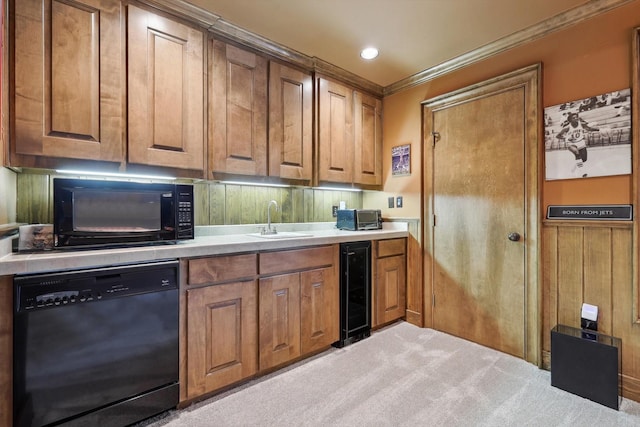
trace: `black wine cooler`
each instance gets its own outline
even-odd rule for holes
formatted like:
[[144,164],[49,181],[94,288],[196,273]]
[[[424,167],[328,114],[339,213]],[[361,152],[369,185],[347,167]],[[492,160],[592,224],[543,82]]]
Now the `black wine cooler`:
[[357,242],[341,243],[340,248],[340,340],[333,345],[336,347],[342,347],[370,336],[371,328],[371,241],[366,241]]

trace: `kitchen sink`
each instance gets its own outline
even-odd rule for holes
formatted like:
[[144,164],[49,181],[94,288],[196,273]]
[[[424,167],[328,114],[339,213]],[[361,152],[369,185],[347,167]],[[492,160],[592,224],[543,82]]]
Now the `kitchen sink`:
[[314,235],[310,234],[297,232],[279,232],[276,234],[271,234],[251,233],[247,235],[253,237],[258,237],[268,239],[281,239],[296,238],[307,237],[311,237]]

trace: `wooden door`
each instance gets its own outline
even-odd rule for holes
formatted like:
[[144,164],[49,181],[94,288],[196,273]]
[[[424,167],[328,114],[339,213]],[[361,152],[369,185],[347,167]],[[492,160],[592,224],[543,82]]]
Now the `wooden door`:
[[340,317],[339,306],[339,280],[335,267],[329,267],[302,272],[301,277],[301,353],[305,354],[326,347],[339,340],[339,321]]
[[352,183],[354,175],[354,141],[353,118],[353,90],[345,85],[323,78],[319,78],[318,107],[319,127],[318,134],[319,168],[318,175],[319,181],[324,182]]
[[258,368],[257,353],[257,289],[255,280],[246,281],[187,290],[187,397],[193,398],[236,382],[255,374]]
[[210,47],[212,67],[210,71],[210,106],[209,129],[211,145],[209,152],[209,167],[213,173],[223,173],[259,176],[267,176],[267,59],[256,54],[236,47],[218,40],[210,40]]
[[427,103],[429,108],[425,114],[425,132],[435,141],[431,152],[424,158],[430,158],[432,175],[425,179],[425,190],[433,196],[426,206],[432,223],[427,233],[432,239],[429,250],[432,254],[433,324],[434,328],[531,361],[537,361],[539,357],[537,277],[538,228],[537,183],[537,66],[468,89],[462,90]]
[[201,31],[129,4],[127,25],[128,35],[128,162],[133,163],[204,171],[204,98],[203,93],[205,89],[204,72],[204,35]]
[[311,74],[278,63],[271,60],[269,78],[269,175],[282,178],[306,181],[310,181],[312,177],[313,99],[313,84]]
[[300,355],[300,273],[293,273],[264,278],[259,280],[259,364],[260,370],[268,369],[286,362]]
[[85,159],[121,162],[124,158],[123,135],[124,63],[122,53],[124,46],[121,27],[122,9],[120,0],[88,0],[68,1],[21,0],[14,2],[15,17],[14,26],[15,31],[14,94],[13,128],[11,134],[11,164],[17,166],[56,165],[34,162],[33,157]]
[[382,185],[382,101],[378,98],[356,91],[354,95],[354,134],[355,138],[354,159],[354,183],[377,186]]

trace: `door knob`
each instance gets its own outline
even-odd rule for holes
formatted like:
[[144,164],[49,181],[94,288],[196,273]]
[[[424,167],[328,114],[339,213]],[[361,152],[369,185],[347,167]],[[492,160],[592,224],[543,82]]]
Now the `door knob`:
[[508,234],[508,238],[511,242],[512,241],[516,242],[520,240],[520,234],[516,232],[512,232]]

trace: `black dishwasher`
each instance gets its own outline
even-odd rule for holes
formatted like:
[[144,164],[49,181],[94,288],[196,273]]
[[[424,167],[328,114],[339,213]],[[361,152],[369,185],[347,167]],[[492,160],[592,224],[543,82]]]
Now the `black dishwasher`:
[[371,241],[366,241],[343,243],[340,246],[340,340],[332,345],[339,348],[370,336],[371,324]]
[[14,280],[15,301],[14,314],[14,426],[72,425],[123,426],[139,421],[176,406],[179,399],[178,371],[179,367],[178,263],[175,259],[159,262],[34,275],[16,276]]

